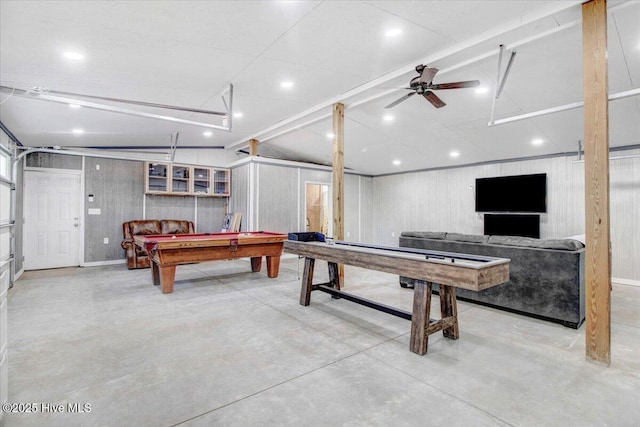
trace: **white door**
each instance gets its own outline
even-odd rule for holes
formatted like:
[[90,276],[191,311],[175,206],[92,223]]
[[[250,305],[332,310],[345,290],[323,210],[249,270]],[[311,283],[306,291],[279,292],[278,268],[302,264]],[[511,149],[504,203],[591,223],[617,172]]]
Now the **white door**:
[[25,170],[24,175],[25,203],[24,216],[25,220],[24,227],[24,269],[28,270],[76,266],[80,264],[79,254],[80,220],[80,171],[39,171]]

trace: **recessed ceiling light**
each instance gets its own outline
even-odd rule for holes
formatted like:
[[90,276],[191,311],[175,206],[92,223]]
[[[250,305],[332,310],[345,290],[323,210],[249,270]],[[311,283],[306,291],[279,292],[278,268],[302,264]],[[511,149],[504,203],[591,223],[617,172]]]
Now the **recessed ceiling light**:
[[81,106],[77,104],[69,104],[69,107],[74,109],[78,109],[82,107]]
[[394,37],[400,35],[402,32],[402,30],[398,28],[393,28],[395,29],[391,29],[385,32],[385,36],[388,37]]
[[454,150],[449,153],[450,157],[455,158],[459,157],[460,156],[460,152]]
[[85,130],[77,128],[76,129],[72,129],[72,133],[75,134],[83,134]]
[[401,164],[401,161],[399,160],[393,160],[393,165],[396,165],[397,166]]
[[531,141],[531,143],[532,145],[537,146],[542,145],[544,142],[544,140],[540,138],[536,138]]
[[362,147],[361,152],[365,153],[363,152],[367,152],[367,148],[365,148],[367,147],[363,148]]
[[394,120],[394,116],[390,115],[386,115],[382,117],[385,122],[392,122]]
[[243,113],[241,112],[237,112],[233,114],[233,117],[236,118],[241,118],[243,117]]
[[280,83],[281,88],[288,89],[293,87],[294,85],[295,84],[291,81],[284,81]]
[[330,139],[333,138],[334,138],[335,135],[333,135],[335,134],[330,132],[326,134],[326,137]]
[[80,54],[82,53],[72,51],[68,51],[63,54],[65,58],[73,60],[80,60],[84,59],[84,55]]
[[203,134],[205,137],[211,137],[213,134],[213,132],[211,131],[204,131]]
[[488,92],[489,90],[486,86],[483,86],[476,88],[475,93],[478,94],[484,94]]

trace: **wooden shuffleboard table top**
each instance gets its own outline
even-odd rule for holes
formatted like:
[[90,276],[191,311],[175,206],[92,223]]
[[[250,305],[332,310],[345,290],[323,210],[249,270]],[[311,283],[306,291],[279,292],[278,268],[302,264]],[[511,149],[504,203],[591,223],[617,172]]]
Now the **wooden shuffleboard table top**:
[[385,246],[369,245],[337,241],[333,244],[325,242],[308,242],[287,240],[284,245],[285,252],[294,253],[309,258],[318,259],[401,275],[424,281],[478,291],[507,282],[509,278],[509,259],[475,255]]

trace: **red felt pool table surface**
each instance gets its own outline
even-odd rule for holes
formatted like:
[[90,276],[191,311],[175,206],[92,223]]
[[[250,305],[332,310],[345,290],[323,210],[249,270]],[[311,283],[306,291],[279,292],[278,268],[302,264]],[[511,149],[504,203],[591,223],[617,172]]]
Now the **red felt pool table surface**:
[[261,231],[255,232],[240,232],[166,235],[142,235],[134,236],[135,244],[147,251],[151,261],[153,284],[161,286],[163,294],[173,292],[176,266],[180,264],[214,260],[221,260],[251,257],[252,272],[259,272],[261,268],[262,256],[266,256],[268,277],[275,278],[278,274],[280,257],[283,251],[283,243],[287,238],[287,234]]

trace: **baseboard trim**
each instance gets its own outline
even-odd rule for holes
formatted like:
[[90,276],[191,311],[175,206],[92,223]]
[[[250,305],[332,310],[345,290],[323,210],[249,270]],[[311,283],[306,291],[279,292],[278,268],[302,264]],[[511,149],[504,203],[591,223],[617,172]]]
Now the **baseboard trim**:
[[14,277],[14,281],[17,281],[21,276],[24,272],[25,271],[23,267],[22,269],[15,273]]
[[85,262],[81,264],[81,267],[91,267],[104,266],[111,265],[124,264],[126,263],[126,259],[121,259],[117,260],[111,260],[92,262]]
[[625,279],[619,278],[613,278],[611,279],[612,283],[624,285],[635,286],[640,286],[640,280]]

